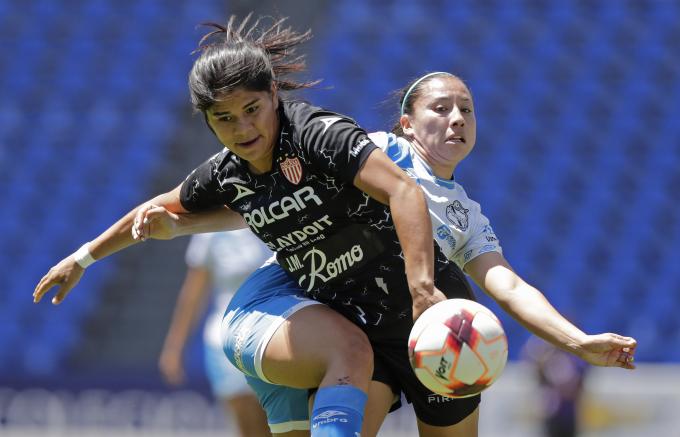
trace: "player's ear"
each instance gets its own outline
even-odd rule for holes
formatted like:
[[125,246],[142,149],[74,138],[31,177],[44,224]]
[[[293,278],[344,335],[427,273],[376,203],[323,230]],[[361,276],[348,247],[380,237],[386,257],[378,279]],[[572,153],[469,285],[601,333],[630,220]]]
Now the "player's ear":
[[408,114],[405,114],[400,116],[399,122],[405,135],[410,136],[408,137],[413,137],[413,128],[412,128]]

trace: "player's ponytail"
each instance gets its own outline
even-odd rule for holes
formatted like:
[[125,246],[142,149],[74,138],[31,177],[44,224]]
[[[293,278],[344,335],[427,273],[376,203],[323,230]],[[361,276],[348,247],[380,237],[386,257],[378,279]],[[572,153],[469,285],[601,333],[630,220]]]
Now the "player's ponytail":
[[311,30],[299,34],[288,27],[283,27],[286,18],[277,19],[268,27],[261,27],[263,19],[259,18],[251,22],[252,13],[239,22],[233,14],[226,25],[214,23],[203,23],[214,29],[203,36],[196,51],[200,53],[193,66],[189,78],[189,85],[192,104],[195,110],[203,112],[212,106],[218,98],[238,87],[242,87],[251,91],[268,91],[274,83],[277,89],[292,90],[312,87],[320,81],[300,82],[283,78],[288,74],[305,71],[304,55],[295,56],[296,47],[311,38]]

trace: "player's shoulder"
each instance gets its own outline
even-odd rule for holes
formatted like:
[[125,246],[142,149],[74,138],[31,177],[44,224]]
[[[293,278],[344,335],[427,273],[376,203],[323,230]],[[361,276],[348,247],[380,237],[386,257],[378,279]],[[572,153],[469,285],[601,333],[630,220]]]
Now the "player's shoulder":
[[295,130],[312,130],[324,133],[333,125],[340,121],[356,126],[356,122],[351,118],[347,116],[312,104],[302,100],[282,101],[283,113],[285,118]]
[[369,137],[374,144],[386,153],[391,160],[404,169],[408,169],[413,167],[411,155],[411,150],[407,140],[389,132],[380,131],[370,133]]

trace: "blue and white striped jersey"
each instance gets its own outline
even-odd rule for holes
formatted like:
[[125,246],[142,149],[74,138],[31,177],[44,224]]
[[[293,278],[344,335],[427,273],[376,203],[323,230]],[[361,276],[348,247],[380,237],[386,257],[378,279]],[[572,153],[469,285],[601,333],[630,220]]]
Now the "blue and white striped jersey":
[[388,155],[397,165],[403,169],[420,185],[426,196],[432,223],[434,238],[446,256],[462,269],[467,262],[484,253],[495,251],[502,254],[501,246],[487,218],[482,214],[480,205],[468,197],[462,186],[453,180],[446,180],[435,176],[429,166],[410,146],[407,140],[388,132],[377,132],[368,134],[372,141]]

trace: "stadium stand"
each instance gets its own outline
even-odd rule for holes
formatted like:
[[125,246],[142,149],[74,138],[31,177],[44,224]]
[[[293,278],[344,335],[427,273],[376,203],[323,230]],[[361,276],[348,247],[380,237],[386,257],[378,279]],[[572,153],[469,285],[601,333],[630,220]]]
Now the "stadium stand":
[[[383,103],[391,92],[426,71],[451,70],[468,82],[475,97],[479,132],[476,150],[455,175],[491,219],[510,261],[563,311],[589,331],[610,330],[634,335],[639,339],[638,361],[680,362],[680,272],[674,250],[680,243],[680,145],[680,61],[680,6],[670,1],[577,2],[469,0],[418,2],[349,0],[330,4],[329,21],[312,42],[314,69],[310,75],[334,89],[314,91],[313,101],[352,116],[370,130],[387,129],[396,118],[396,102]],[[99,232],[132,205],[169,186],[157,178],[170,164],[181,174],[202,159],[185,150],[191,137],[180,133],[188,116],[186,78],[199,22],[224,16],[222,2],[146,1],[82,0],[25,2],[0,0],[0,179],[9,213],[0,215],[0,270],[6,280],[0,296],[0,370],[6,379],[52,375],[87,365],[127,366],[136,361],[152,369],[155,350],[143,345],[159,341],[167,319],[145,315],[162,313],[174,300],[155,283],[136,278],[141,257],[135,250],[90,269],[76,291],[57,312],[49,305],[32,306],[29,295],[41,275],[59,258]],[[515,358],[528,333],[482,296],[501,316],[510,338],[511,358]],[[112,335],[105,326],[120,323],[139,327]],[[181,264],[181,248],[152,251],[174,253]],[[149,274],[172,270],[160,263]],[[141,336],[133,348],[124,341]],[[114,340],[101,341],[103,331]],[[126,300],[124,294],[146,297]],[[127,349],[128,358],[115,361]]]

